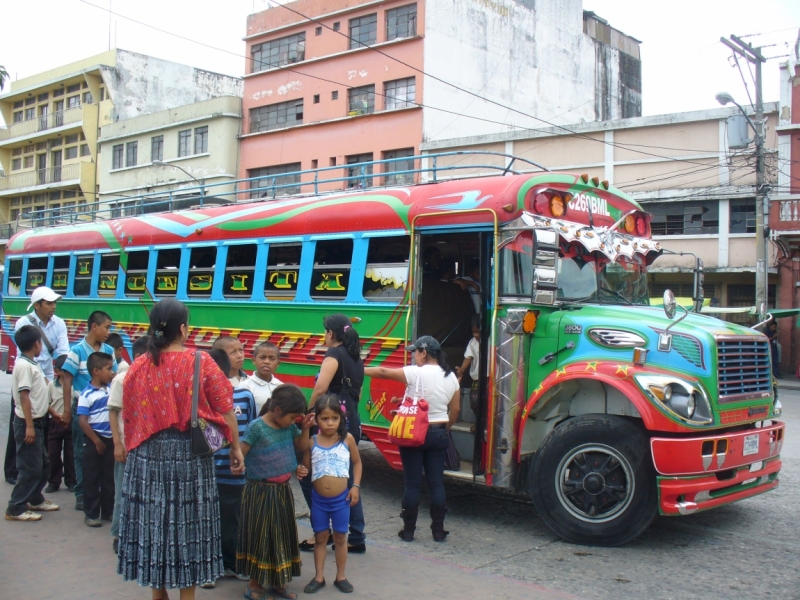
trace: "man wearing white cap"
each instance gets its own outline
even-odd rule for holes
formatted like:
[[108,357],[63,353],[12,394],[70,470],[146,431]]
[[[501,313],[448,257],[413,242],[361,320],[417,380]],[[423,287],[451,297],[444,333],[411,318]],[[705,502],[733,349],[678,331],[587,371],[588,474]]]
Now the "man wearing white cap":
[[[23,325],[32,325],[38,328],[42,334],[42,350],[36,360],[41,367],[48,381],[54,380],[53,359],[58,356],[68,354],[70,349],[67,334],[67,328],[65,322],[59,317],[55,316],[56,304],[61,296],[48,287],[43,286],[34,289],[28,309],[34,308],[33,312],[17,320],[15,330],[19,330]],[[5,478],[10,483],[14,479],[16,450],[15,446],[9,445],[6,450],[5,467]],[[70,399],[65,399],[62,419],[65,424],[70,424],[72,417],[70,405]],[[8,439],[13,442],[13,433]]]

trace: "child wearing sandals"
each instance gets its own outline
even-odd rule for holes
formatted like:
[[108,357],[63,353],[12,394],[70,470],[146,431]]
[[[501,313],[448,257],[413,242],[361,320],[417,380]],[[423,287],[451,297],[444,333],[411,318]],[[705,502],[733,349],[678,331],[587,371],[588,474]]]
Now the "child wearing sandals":
[[[314,414],[305,415],[306,400],[299,388],[291,384],[283,384],[274,388],[271,400],[262,407],[259,418],[249,424],[241,441],[242,451],[245,458],[247,481],[242,495],[241,516],[236,556],[236,573],[250,577],[244,596],[249,600],[267,600],[271,594],[289,599],[297,598],[297,594],[288,590],[286,584],[300,574],[300,561],[293,497],[289,482],[293,471],[300,477],[307,475],[306,467],[298,466],[295,450],[304,451],[308,444],[309,430],[314,424]],[[302,417],[301,429],[294,423]]]
[[[335,545],[336,576],[333,585],[343,593],[353,592],[353,587],[344,576],[348,551],[347,538],[350,516],[350,507],[359,501],[362,465],[356,442],[353,436],[347,432],[345,417],[338,395],[325,393],[317,402],[314,411],[315,418],[319,431],[312,439],[304,453],[303,466],[312,471],[312,485],[311,522],[315,537],[314,555],[316,575],[304,589],[305,593],[315,593],[325,586],[324,567],[327,550],[328,529],[332,529]],[[353,486],[348,489],[349,472],[351,463],[353,467]]]

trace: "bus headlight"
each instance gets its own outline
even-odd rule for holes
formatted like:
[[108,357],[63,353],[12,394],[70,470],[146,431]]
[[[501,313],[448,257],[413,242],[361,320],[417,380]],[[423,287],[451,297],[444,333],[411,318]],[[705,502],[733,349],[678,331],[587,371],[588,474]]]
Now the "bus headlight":
[[713,423],[710,403],[701,387],[698,383],[689,382],[670,375],[652,375],[642,374],[635,376],[635,380],[650,399],[682,419],[698,423]]

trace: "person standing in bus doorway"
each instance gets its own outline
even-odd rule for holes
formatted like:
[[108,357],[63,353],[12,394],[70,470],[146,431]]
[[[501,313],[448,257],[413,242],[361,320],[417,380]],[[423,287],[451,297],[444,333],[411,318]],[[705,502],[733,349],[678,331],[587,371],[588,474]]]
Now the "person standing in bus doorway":
[[256,370],[250,377],[240,383],[238,387],[250,391],[255,399],[256,407],[256,416],[271,397],[273,390],[283,383],[274,375],[280,363],[280,355],[279,348],[272,342],[266,341],[256,346],[253,355],[253,360]]
[[[345,314],[335,314],[324,318],[323,325],[326,332],[324,338],[327,350],[308,405],[314,407],[318,399],[326,393],[336,394],[346,408],[347,432],[351,434],[357,445],[361,438],[361,422],[357,408],[364,377],[364,365],[360,355],[361,348],[359,335],[352,326],[351,320]],[[366,552],[364,515],[361,497],[350,509],[348,552],[362,554]],[[300,480],[302,492],[311,510],[312,473]],[[314,551],[315,537],[300,543],[300,549],[304,551]],[[351,465],[348,489],[353,487],[353,473]]]
[[244,347],[238,339],[231,336],[221,336],[213,342],[211,349],[213,350],[220,349],[225,351],[228,355],[231,366],[229,373],[226,374],[234,387],[247,380],[248,376],[246,372],[242,370],[244,362]]
[[430,497],[431,529],[435,542],[443,542],[449,532],[444,529],[444,521],[447,510],[444,483],[444,464],[449,442],[448,430],[457,421],[460,410],[460,393],[458,380],[448,365],[446,355],[437,340],[430,336],[422,336],[412,345],[405,349],[413,353],[415,364],[398,369],[371,367],[365,369],[366,376],[400,382],[413,391],[419,382],[425,398],[429,405],[429,427],[424,444],[420,446],[399,448],[404,474],[404,492],[402,502],[402,515],[404,527],[397,535],[405,542],[413,541],[419,506],[423,467]]
[[[36,361],[41,367],[48,382],[54,380],[53,359],[69,352],[69,343],[66,324],[61,318],[55,315],[57,301],[63,297],[49,288],[43,286],[35,289],[32,294],[28,310],[33,308],[33,312],[17,320],[15,327],[15,331],[26,325],[32,325],[41,331],[43,348]],[[16,461],[16,449],[14,445],[13,422],[13,414],[14,408],[12,403],[12,414],[9,424],[9,434],[4,463],[4,473],[6,481],[12,484],[16,483],[17,476]],[[72,419],[70,403],[66,401],[62,415],[63,424],[69,425]]]
[[[62,382],[65,404],[68,398],[72,398],[72,429],[76,478],[75,492],[76,500],[75,510],[84,511],[83,462],[83,450],[86,443],[86,437],[78,424],[77,411],[78,398],[91,381],[91,376],[87,368],[88,357],[95,352],[102,352],[114,356],[114,349],[105,342],[109,335],[112,324],[111,316],[102,311],[93,311],[86,322],[88,331],[84,339],[75,344],[70,350],[62,370]],[[112,366],[113,373],[117,371],[117,365],[114,359]]]

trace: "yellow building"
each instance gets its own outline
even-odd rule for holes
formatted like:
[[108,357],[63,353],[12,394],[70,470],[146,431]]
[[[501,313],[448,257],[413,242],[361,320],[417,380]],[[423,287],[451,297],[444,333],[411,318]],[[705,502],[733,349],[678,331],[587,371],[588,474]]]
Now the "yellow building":
[[4,254],[5,243],[18,227],[58,224],[77,212],[90,212],[97,202],[102,176],[96,167],[100,163],[98,139],[100,127],[128,119],[221,96],[241,96],[241,79],[217,74],[119,49],[107,52],[12,82],[8,93],[0,95],[0,111],[7,126],[0,129],[0,184],[0,257]]

